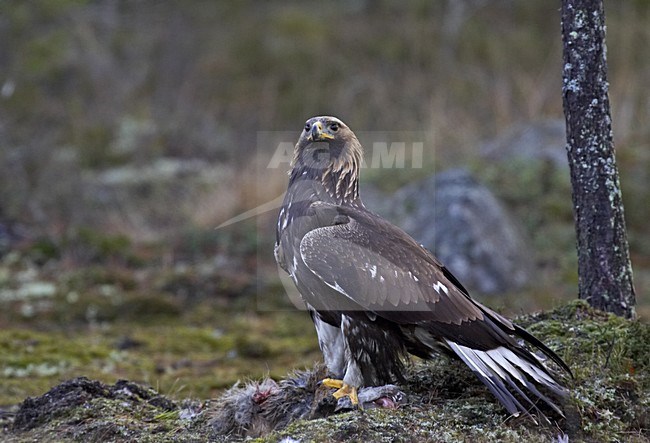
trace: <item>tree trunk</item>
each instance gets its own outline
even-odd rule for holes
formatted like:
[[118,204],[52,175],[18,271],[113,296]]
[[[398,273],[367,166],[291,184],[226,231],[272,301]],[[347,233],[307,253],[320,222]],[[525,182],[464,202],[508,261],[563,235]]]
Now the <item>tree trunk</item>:
[[618,172],[615,160],[608,93],[605,35],[605,18],[602,0],[562,0],[563,74],[563,104],[566,123],[567,142],[566,146],[570,167],[577,241],[579,285],[579,297],[586,300],[594,307],[630,318],[634,316],[635,297]]

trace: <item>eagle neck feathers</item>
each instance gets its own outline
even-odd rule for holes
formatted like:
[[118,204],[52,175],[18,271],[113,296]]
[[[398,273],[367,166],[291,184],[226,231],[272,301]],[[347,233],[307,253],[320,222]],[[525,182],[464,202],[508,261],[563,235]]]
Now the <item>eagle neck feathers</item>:
[[331,199],[335,203],[341,205],[360,205],[359,194],[359,176],[362,154],[362,148],[358,140],[354,138],[341,146],[333,146],[327,151],[328,162],[312,161],[308,160],[319,157],[313,152],[307,153],[310,147],[303,148],[301,153],[297,152],[292,163],[292,169],[290,173],[290,189],[292,183],[301,180],[317,180],[327,195],[327,200]]
[[351,204],[359,199],[359,178],[360,156],[358,159],[354,154],[354,150],[349,154],[344,154],[334,159],[323,172],[321,178],[321,182],[330,197],[334,198],[339,204]]

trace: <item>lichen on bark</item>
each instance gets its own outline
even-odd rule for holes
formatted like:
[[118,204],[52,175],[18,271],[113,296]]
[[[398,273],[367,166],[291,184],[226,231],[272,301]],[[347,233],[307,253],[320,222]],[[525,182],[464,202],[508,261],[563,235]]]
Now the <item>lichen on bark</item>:
[[564,47],[563,80],[563,103],[566,122],[567,142],[566,146],[570,166],[577,240],[579,285],[579,297],[588,301],[592,306],[630,318],[634,317],[635,295],[618,170],[616,164],[608,94],[607,65],[605,35],[605,16],[602,0],[562,0],[562,34]]

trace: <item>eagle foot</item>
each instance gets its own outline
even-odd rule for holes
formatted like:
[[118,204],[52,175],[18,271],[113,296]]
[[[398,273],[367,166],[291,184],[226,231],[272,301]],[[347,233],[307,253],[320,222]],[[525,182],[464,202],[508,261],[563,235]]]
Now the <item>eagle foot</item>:
[[331,388],[338,389],[332,395],[337,400],[344,397],[349,397],[350,401],[354,406],[359,405],[359,401],[356,387],[348,385],[341,380],[335,379],[327,378],[322,381],[322,385]]
[[397,386],[389,384],[390,385],[376,386],[358,388],[357,393],[358,404],[353,404],[350,396],[344,396],[337,400],[336,411],[359,409],[371,409],[375,408],[392,409],[396,409],[407,403],[407,397]]

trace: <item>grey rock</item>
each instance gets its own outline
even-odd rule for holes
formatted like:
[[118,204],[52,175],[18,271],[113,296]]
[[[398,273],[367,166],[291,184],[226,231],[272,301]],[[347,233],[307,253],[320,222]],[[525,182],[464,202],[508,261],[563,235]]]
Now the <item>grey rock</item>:
[[486,294],[496,294],[521,288],[528,282],[532,267],[532,260],[521,231],[508,215],[504,207],[488,189],[476,181],[466,169],[455,169],[436,174],[418,183],[408,185],[398,190],[393,196],[387,197],[375,191],[364,193],[364,200],[368,209],[378,212],[401,227],[440,259],[463,284],[468,290]]

